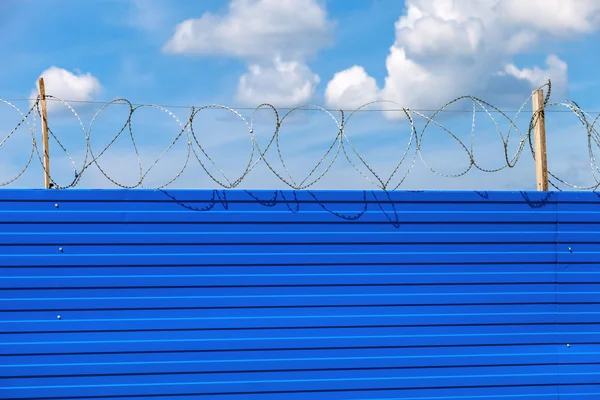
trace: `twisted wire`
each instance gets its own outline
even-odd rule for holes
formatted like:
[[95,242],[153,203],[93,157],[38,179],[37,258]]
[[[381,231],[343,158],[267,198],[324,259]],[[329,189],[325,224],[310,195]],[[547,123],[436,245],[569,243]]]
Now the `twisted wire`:
[[[517,122],[525,107],[533,99],[531,94],[511,117],[506,112],[479,98],[472,96],[462,96],[448,102],[428,116],[424,110],[409,109],[393,101],[378,101],[365,104],[353,110],[338,110],[340,116],[336,117],[333,111],[314,105],[304,105],[287,109],[279,109],[266,102],[253,109],[247,119],[236,109],[216,104],[190,108],[187,120],[180,120],[168,107],[152,104],[135,104],[125,99],[118,99],[105,103],[93,115],[87,128],[69,101],[47,95],[47,100],[59,103],[73,115],[85,141],[85,150],[82,162],[79,167],[50,124],[47,129],[51,139],[67,157],[73,170],[74,177],[70,182],[59,183],[50,174],[52,186],[56,188],[72,188],[79,184],[85,172],[93,166],[111,183],[122,188],[147,187],[143,184],[149,174],[177,143],[185,142],[186,150],[182,166],[178,171],[155,188],[163,188],[177,181],[194,159],[210,179],[220,187],[230,189],[237,188],[260,163],[289,188],[296,190],[308,189],[322,180],[342,156],[356,172],[371,184],[383,190],[396,190],[401,187],[419,160],[431,173],[448,178],[462,177],[473,169],[490,174],[515,167],[522,156],[527,143],[534,160],[533,132],[537,119],[549,108],[556,108],[573,113],[586,131],[589,163],[594,183],[588,186],[578,186],[549,170],[550,185],[560,191],[560,185],[577,190],[596,190],[600,185],[600,170],[594,148],[600,148],[600,135],[597,129],[600,113],[595,116],[585,111],[575,102],[550,103],[551,81],[541,87],[546,89],[543,107],[539,112],[533,113],[526,132],[518,129]],[[379,112],[398,112],[410,129],[407,143],[389,176],[383,178],[357,149],[347,134],[347,128],[357,113],[374,110],[374,106],[379,106]],[[281,129],[293,113],[299,111],[316,111],[330,118],[336,133],[324,152],[305,176],[298,178],[293,176],[282,150]],[[200,113],[215,109],[225,111],[241,122],[247,129],[251,147],[249,157],[241,174],[231,179],[216,162],[199,138],[194,123]],[[177,133],[160,155],[145,168],[131,122],[136,112],[149,108],[165,113],[177,124]],[[427,160],[422,149],[428,132],[434,128],[440,130],[456,143],[468,158],[468,166],[457,172],[444,172],[433,167]],[[35,130],[37,119],[41,118],[40,101],[39,97],[24,114],[11,101],[0,99],[0,103],[18,113],[20,120],[0,142],[0,151],[21,127],[26,127],[31,137],[31,148],[25,165],[14,176],[0,182],[0,186],[7,186],[17,181],[31,165],[35,154],[43,169],[43,161]],[[118,177],[110,175],[101,160],[123,135],[131,143],[137,162],[137,181],[132,184],[123,183]],[[483,166],[475,155],[476,122],[483,114],[493,125],[502,143],[504,163],[490,168]],[[92,145],[93,132],[100,116],[112,105],[124,105],[128,107],[127,118],[107,144],[97,152]],[[471,115],[469,141],[464,141],[437,118],[446,112],[458,111],[451,108],[461,101],[471,101]],[[270,138],[263,147],[255,135],[257,113],[268,110],[275,120]],[[517,148],[511,153],[509,149],[511,140],[516,136]],[[500,123],[508,123],[508,129],[503,133]],[[424,122],[422,129],[417,129],[417,120]],[[398,174],[402,166],[408,166],[403,174]]]

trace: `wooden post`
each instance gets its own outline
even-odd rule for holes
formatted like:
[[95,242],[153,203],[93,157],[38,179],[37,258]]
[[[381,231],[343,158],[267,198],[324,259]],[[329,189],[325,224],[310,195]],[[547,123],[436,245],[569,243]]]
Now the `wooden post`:
[[536,175],[537,191],[548,191],[548,173],[547,162],[546,139],[545,123],[544,104],[544,94],[542,89],[538,89],[532,93],[532,101],[534,124],[534,147],[535,157]]
[[44,187],[47,189],[51,187],[50,170],[49,146],[48,131],[47,109],[45,87],[44,80],[41,76],[38,81],[40,101],[41,113],[42,142],[43,157],[44,177]]

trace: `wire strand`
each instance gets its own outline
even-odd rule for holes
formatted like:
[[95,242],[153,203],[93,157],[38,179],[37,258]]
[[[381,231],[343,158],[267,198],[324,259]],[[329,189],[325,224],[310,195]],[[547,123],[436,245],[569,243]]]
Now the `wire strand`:
[[[190,106],[187,118],[181,121],[169,108],[184,107],[133,103],[125,99],[119,99],[104,103],[91,101],[67,101],[47,94],[47,100],[61,103],[76,119],[85,142],[84,161],[78,166],[55,130],[48,126],[49,134],[68,158],[73,169],[74,177],[70,182],[60,184],[51,176],[52,185],[56,188],[72,188],[79,184],[85,172],[93,166],[108,180],[117,186],[124,188],[147,187],[143,184],[148,175],[176,144],[183,143],[187,146],[183,166],[173,175],[156,187],[163,188],[178,180],[193,161],[197,162],[211,180],[223,188],[230,189],[238,187],[255,167],[262,163],[282,182],[292,189],[299,190],[310,188],[326,176],[338,159],[345,159],[355,171],[371,184],[383,190],[395,190],[400,188],[419,160],[429,171],[442,177],[455,178],[463,176],[473,169],[488,173],[492,173],[515,167],[528,147],[530,155],[535,159],[532,133],[539,114],[531,113],[527,131],[521,131],[517,126],[517,121],[532,98],[531,94],[516,111],[500,110],[487,102],[474,96],[462,96],[452,100],[437,110],[423,110],[409,109],[390,101],[378,101],[366,104],[354,110],[333,110],[314,105],[305,105],[293,108],[278,108],[266,103],[254,108],[233,108],[216,104],[199,107]],[[399,111],[409,124],[410,134],[406,147],[398,152],[400,157],[389,177],[383,177],[367,162],[346,134],[346,129],[356,114],[365,111],[391,111]],[[251,146],[249,158],[242,173],[235,177],[228,176],[209,154],[199,139],[194,126],[195,117],[201,112],[209,109],[224,110],[243,123],[248,132]],[[335,133],[327,149],[304,177],[294,177],[283,154],[280,139],[281,128],[295,111],[311,111],[323,113],[335,124]],[[144,168],[132,124],[133,115],[142,108],[152,108],[164,113],[174,120],[178,127],[177,133],[167,147],[148,167]],[[549,171],[550,183],[554,188],[564,187],[580,190],[596,190],[600,185],[600,168],[597,163],[595,151],[600,148],[600,135],[597,130],[597,123],[600,116],[583,110],[576,102],[550,103],[551,81],[540,88],[548,88],[542,112],[553,110],[575,114],[586,131],[589,162],[594,183],[588,186],[577,186]],[[431,128],[443,132],[464,151],[468,164],[463,170],[453,173],[438,171],[429,164],[421,149]],[[108,173],[101,160],[106,153],[122,136],[131,142],[139,171],[138,181],[127,185]],[[13,103],[19,99],[6,100],[0,99],[0,103],[8,106],[19,113],[21,119],[0,143],[0,150],[11,137],[15,136],[20,127],[25,126],[31,136],[31,151],[27,162],[15,175],[4,181],[0,181],[0,186],[7,186],[18,180],[30,166],[35,154],[43,169],[43,163],[35,132],[36,121],[41,115],[39,99],[22,99],[33,103],[27,113],[22,113]],[[476,158],[474,147],[477,115],[484,115],[493,125],[503,145],[504,163],[493,168],[485,167],[480,162],[488,157]],[[99,118],[113,104],[128,107],[128,115],[108,144],[98,151],[93,145],[94,132]],[[442,124],[436,117],[445,112],[462,112],[472,114],[471,129],[468,142],[463,141],[453,132]],[[275,119],[270,140],[263,147],[257,140],[254,129],[256,115],[260,112],[269,112]],[[87,127],[70,103],[101,104]],[[470,110],[451,109],[459,102],[471,102]],[[251,111],[249,117],[242,116],[240,110]],[[424,127],[417,129],[417,121],[424,121]],[[509,125],[505,132],[500,127],[501,122]],[[516,141],[514,152],[510,153],[511,143]],[[399,172],[403,165],[407,166],[404,175]]]
[[[430,113],[436,113],[440,112],[455,113],[501,113],[509,114],[518,113],[531,113],[533,112],[520,109],[508,110],[489,110],[455,109],[433,109],[407,108],[405,109],[413,112]],[[351,109],[334,109],[330,108],[308,109],[302,111],[320,111],[325,110],[329,112],[343,112],[347,113],[358,112],[375,112],[379,113],[386,112],[404,112],[405,108],[385,108]],[[110,104],[123,99],[117,99],[109,101],[93,100],[78,100],[60,99],[56,97],[48,97],[47,102],[55,102],[72,104],[93,105],[101,105]],[[129,102],[133,107],[142,106],[155,106],[172,109],[184,109],[189,110],[193,108],[201,108],[201,106],[195,105],[177,105],[161,104],[149,102],[141,103]],[[13,103],[20,102],[36,102],[37,98],[5,98],[4,101]],[[572,113],[573,111],[569,109],[557,109],[553,110],[546,110],[545,113]],[[233,109],[243,111],[255,111],[257,107],[238,106]],[[283,111],[297,110],[299,107],[277,107],[278,110]],[[600,111],[587,111],[591,114],[598,114]]]

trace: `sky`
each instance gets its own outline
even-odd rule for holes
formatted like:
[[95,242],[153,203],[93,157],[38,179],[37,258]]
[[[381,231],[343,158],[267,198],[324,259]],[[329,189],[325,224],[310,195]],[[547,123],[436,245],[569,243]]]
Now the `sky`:
[[[352,189],[529,190],[535,188],[534,160],[528,145],[518,135],[527,135],[531,114],[530,93],[551,79],[551,103],[574,102],[595,117],[600,109],[598,63],[600,59],[600,2],[593,0],[202,0],[44,0],[1,0],[0,5],[0,181],[11,187],[41,187],[43,174],[31,137],[40,143],[40,123],[32,116],[11,134],[21,117],[17,109],[25,115],[37,95],[36,80],[43,75],[47,94],[68,101],[73,110],[56,101],[48,101],[49,126],[60,142],[50,139],[51,173],[58,186],[68,186],[85,165],[77,187],[136,186],[142,177],[144,187],[211,188],[215,187]],[[560,178],[578,185],[594,185],[586,132],[576,115],[562,104],[546,109],[549,170]],[[128,127],[129,107],[121,102],[104,107],[104,103],[120,98],[147,105],[136,110]],[[194,136],[184,129],[193,107],[200,108],[193,121]],[[278,109],[279,127],[276,141],[271,141],[277,126],[277,115],[265,105],[254,113],[254,108],[267,102]],[[460,96],[474,96],[487,102],[475,104],[477,113],[447,110],[473,110],[473,101]],[[507,157],[512,168],[487,173],[470,166],[473,160],[482,170],[494,170],[507,165]],[[488,103],[507,113],[488,112]],[[85,150],[88,135],[91,154]],[[444,112],[434,113],[451,102]]]

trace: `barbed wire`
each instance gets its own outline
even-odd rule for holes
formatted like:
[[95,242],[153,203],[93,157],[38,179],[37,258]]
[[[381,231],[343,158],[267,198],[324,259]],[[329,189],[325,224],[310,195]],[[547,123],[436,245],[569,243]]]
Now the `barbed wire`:
[[[442,110],[429,108],[409,108],[410,112],[433,113],[440,111],[447,113],[502,113],[506,114],[517,113],[533,113],[532,111],[521,109],[512,109],[498,110],[494,108],[487,110],[476,110],[463,108],[457,109],[446,108]],[[322,108],[330,113],[336,113],[343,112],[348,113],[357,112],[375,112],[379,113],[384,112],[403,112],[405,108],[371,108],[364,109],[342,109]],[[116,100],[97,101],[87,100],[77,100],[61,99],[57,97],[48,95],[46,100],[49,102],[88,105],[105,105]],[[194,105],[185,105],[149,103],[138,103],[127,100],[133,106],[147,106],[151,105],[171,109],[184,109],[199,108],[202,106]],[[39,100],[36,98],[6,98],[2,101],[12,103],[23,102],[34,103]],[[547,109],[544,113],[574,113],[569,109]],[[233,108],[238,111],[254,111],[257,107],[249,107],[237,106]],[[300,107],[283,107],[277,106],[277,111],[285,111],[298,110]],[[312,109],[304,109],[304,111],[322,111],[321,107]],[[592,114],[600,113],[600,111],[586,111]],[[464,96],[456,99],[462,99],[472,97],[470,96]],[[373,103],[384,103],[387,101],[375,101]],[[540,87],[546,87],[546,85]]]
[[[222,188],[229,189],[238,187],[255,167],[262,163],[282,182],[291,189],[298,190],[308,189],[324,178],[339,158],[345,158],[355,171],[373,185],[383,190],[395,190],[401,187],[419,159],[429,171],[442,177],[455,178],[463,176],[473,169],[488,173],[492,173],[516,166],[527,146],[534,160],[533,130],[540,113],[527,112],[529,123],[526,131],[520,130],[517,125],[518,118],[526,112],[524,107],[533,99],[531,94],[516,111],[504,111],[479,98],[472,96],[462,96],[452,100],[436,110],[422,110],[406,108],[392,101],[375,101],[352,110],[333,110],[314,105],[307,105],[291,108],[278,108],[266,103],[254,108],[233,108],[216,104],[189,108],[188,118],[182,121],[170,108],[181,107],[150,104],[136,104],[122,98],[104,103],[87,101],[68,101],[46,94],[47,101],[59,103],[72,113],[85,140],[85,150],[82,163],[78,165],[49,124],[48,131],[51,138],[56,142],[67,157],[74,173],[73,181],[61,185],[50,175],[52,186],[56,188],[70,188],[78,186],[85,172],[94,166],[105,178],[118,187],[127,188],[143,187],[148,175],[173,147],[179,142],[185,142],[186,150],[182,167],[171,177],[155,188],[163,188],[178,180],[194,159],[209,178]],[[407,144],[388,178],[381,177],[359,152],[345,132],[354,116],[365,111],[396,112],[408,123],[410,133]],[[243,123],[248,132],[251,144],[250,156],[240,176],[230,178],[224,173],[201,143],[194,128],[194,121],[200,112],[210,109],[224,110]],[[294,179],[282,151],[280,136],[281,128],[295,111],[312,111],[321,113],[333,121],[337,133],[322,156],[302,179]],[[134,114],[145,107],[161,111],[174,120],[178,127],[177,135],[160,155],[144,170],[132,125]],[[596,190],[600,185],[600,169],[593,149],[600,148],[600,137],[596,128],[600,113],[595,117],[589,112],[584,111],[576,102],[550,103],[551,81],[541,87],[547,91],[541,112],[566,112],[574,114],[587,132],[588,157],[594,183],[589,186],[577,186],[549,171],[550,184],[560,191],[560,185],[579,190]],[[439,129],[448,135],[465,153],[469,161],[468,166],[456,173],[446,173],[431,166],[424,157],[422,149],[428,130]],[[31,151],[23,168],[7,180],[0,182],[0,186],[7,186],[21,178],[36,156],[43,169],[43,161],[36,137],[36,124],[41,115],[39,99],[24,99],[0,100],[0,105],[5,104],[18,113],[20,121],[0,142],[0,150],[19,128],[25,127],[31,135]],[[476,159],[474,150],[476,119],[477,114],[484,114],[493,125],[503,145],[503,164],[494,168],[486,168]],[[137,163],[138,179],[132,184],[125,184],[117,177],[111,176],[100,160],[119,138],[125,136],[131,142]],[[99,118],[107,108],[114,105],[125,105],[128,109],[128,116],[108,144],[98,152],[94,152],[92,144],[93,133]],[[463,141],[436,118],[444,112],[472,113],[470,137],[468,142]],[[261,146],[255,134],[256,117],[259,112],[267,112],[274,117],[273,133],[265,146]],[[71,103],[101,104],[86,127]],[[16,100],[27,100],[33,102],[26,114],[22,113],[14,104]],[[452,108],[461,101],[470,101],[472,106],[469,110]],[[510,152],[511,139],[517,142],[515,151]],[[424,127],[417,129],[416,120],[424,121]],[[276,161],[270,160],[269,151],[276,153]],[[509,125],[504,133],[500,127],[501,122]],[[240,111],[251,111],[250,117],[244,117]],[[408,167],[402,176],[399,171],[403,165]]]
[[[87,105],[105,105],[115,100],[84,100],[62,99],[52,96],[47,96],[47,101],[50,102]],[[333,113],[343,112],[347,113],[356,112],[402,112],[404,108],[379,108],[357,109],[341,109],[323,108],[326,110]],[[130,101],[132,106],[147,106],[151,104],[155,106],[171,109],[184,109],[199,108],[198,105],[167,104],[149,103],[138,103]],[[521,109],[505,110],[498,111],[494,109],[488,110],[476,110],[475,113],[503,113],[507,114],[514,113],[533,113],[530,111]],[[5,98],[4,101],[13,103],[22,102],[35,103],[38,99],[36,98]],[[467,113],[471,114],[475,111],[471,109],[452,109],[446,108],[441,111],[447,113]],[[431,113],[440,111],[440,109],[422,108],[410,108],[410,111],[414,112]],[[572,113],[573,111],[569,109],[547,109],[544,113]],[[235,106],[235,110],[242,111],[255,111],[256,107]],[[276,106],[277,110],[284,111],[296,110],[299,107],[284,107]],[[303,111],[321,111],[320,107],[313,109],[307,109]],[[600,111],[587,111],[592,114],[600,113]],[[544,84],[541,88],[546,87]],[[373,102],[378,104],[378,101]]]

